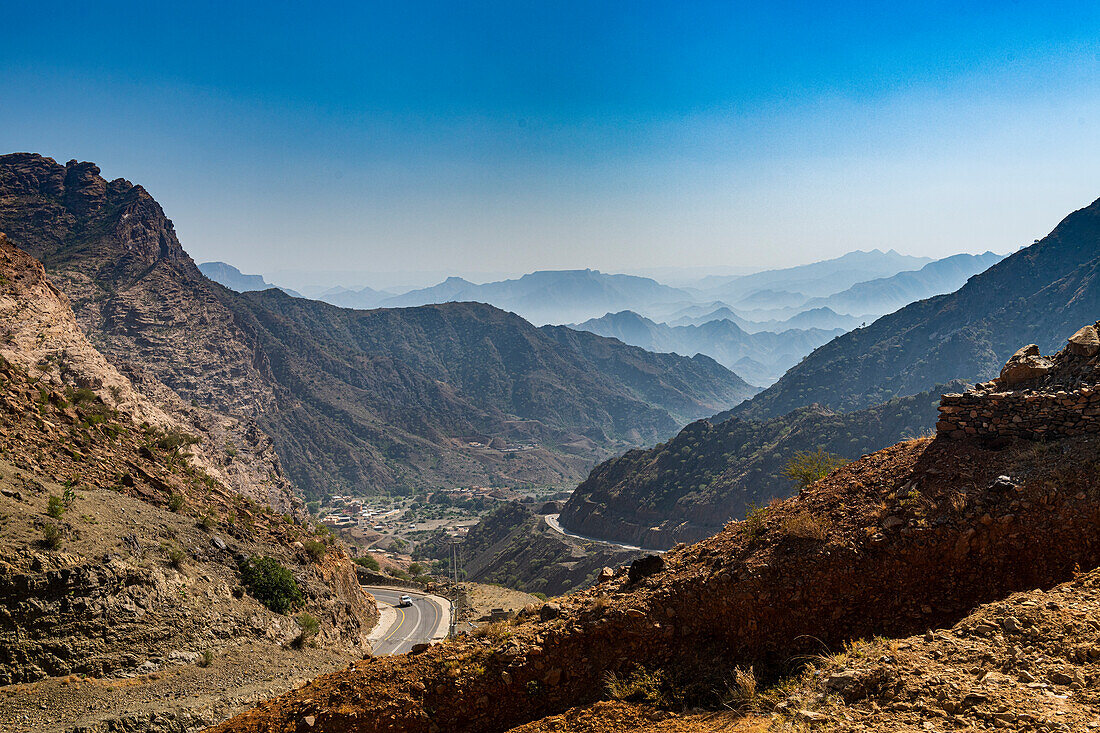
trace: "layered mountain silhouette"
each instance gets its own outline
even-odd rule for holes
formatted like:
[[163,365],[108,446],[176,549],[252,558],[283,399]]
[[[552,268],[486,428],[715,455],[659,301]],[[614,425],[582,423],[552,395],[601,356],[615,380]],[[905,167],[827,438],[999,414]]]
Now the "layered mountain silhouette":
[[577,322],[606,313],[634,307],[641,302],[653,305],[691,300],[687,292],[661,284],[653,279],[629,275],[610,274],[589,270],[535,271],[516,279],[499,281],[478,285],[458,277],[452,277],[437,285],[379,301],[378,305],[388,307],[404,307],[455,301],[469,301],[484,302],[515,313],[536,324]]
[[779,333],[764,331],[750,334],[730,319],[704,321],[701,325],[672,326],[655,322],[631,311],[623,311],[583,322],[575,328],[610,337],[654,352],[671,352],[685,355],[706,354],[755,384],[771,384],[810,351],[844,332],[841,328],[830,330],[792,328]]
[[858,409],[902,395],[917,393],[952,379],[984,380],[996,375],[1002,364],[1022,343],[1035,342],[1045,351],[1054,350],[1084,322],[1094,321],[1100,308],[1100,200],[1067,216],[1046,238],[1014,253],[968,281],[955,292],[915,302],[866,326],[845,334],[814,351],[767,390],[736,410],[742,417],[763,418],[779,416],[804,405],[818,403],[840,411]]
[[773,308],[796,304],[791,294],[809,297],[830,295],[864,281],[891,276],[903,271],[918,269],[931,262],[931,258],[903,255],[891,249],[885,252],[876,249],[869,251],[854,251],[837,258],[786,268],[766,271],[738,277],[705,279],[698,284],[698,289],[710,297],[737,306],[757,308]]
[[971,277],[1004,259],[1004,255],[988,252],[979,255],[959,254],[934,261],[915,271],[905,271],[889,277],[857,283],[846,290],[823,298],[815,298],[805,302],[804,307],[827,308],[835,312],[851,314],[863,313],[886,314],[919,300],[957,290]]
[[[242,273],[238,268],[223,262],[206,262],[198,264],[198,269],[208,278],[232,290],[239,292],[259,291],[279,287],[267,282],[262,275],[250,275]],[[290,289],[280,287],[279,289],[294,297],[303,297],[298,293]]]
[[[289,296],[277,290],[237,293],[204,277],[180,245],[170,221],[146,190],[122,179],[106,182],[93,164],[73,161],[64,166],[36,154],[0,155],[0,227],[17,246],[43,262],[53,282],[69,296],[79,323],[94,344],[126,374],[157,378],[184,398],[270,434],[288,476],[308,495],[342,490],[402,489],[456,482],[562,483],[580,477],[595,460],[630,444],[645,444],[674,434],[680,424],[738,403],[755,390],[711,358],[656,355],[595,335],[536,328],[518,317],[487,305],[457,303],[430,307],[360,312]],[[500,436],[515,452],[473,450],[467,443]]]

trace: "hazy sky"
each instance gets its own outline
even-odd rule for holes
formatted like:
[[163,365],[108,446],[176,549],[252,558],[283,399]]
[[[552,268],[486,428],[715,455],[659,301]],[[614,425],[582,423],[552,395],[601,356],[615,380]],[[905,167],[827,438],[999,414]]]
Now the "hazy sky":
[[448,3],[155,3],[3,3],[0,7],[0,149],[96,161],[107,178],[122,177],[143,185],[161,202],[195,260],[225,260],[251,273],[286,269],[473,272],[589,267],[612,271],[664,266],[793,264],[876,246],[925,255],[1012,249],[1047,233],[1063,215],[1100,197],[1100,4],[1094,2],[748,3],[720,2],[456,2]]

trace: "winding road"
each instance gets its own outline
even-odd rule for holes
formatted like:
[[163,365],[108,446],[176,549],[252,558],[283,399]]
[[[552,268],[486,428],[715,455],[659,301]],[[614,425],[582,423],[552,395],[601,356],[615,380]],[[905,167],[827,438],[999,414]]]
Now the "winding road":
[[559,518],[559,514],[544,515],[545,523],[553,530],[563,535],[576,539],[608,545],[628,550],[656,554],[663,554],[667,550],[661,549],[646,548],[578,534],[565,529],[560,525]]
[[[373,649],[376,656],[403,654],[411,650],[415,644],[428,643],[446,638],[450,624],[450,603],[442,598],[405,589],[373,586],[362,586],[363,590],[374,596],[381,612],[379,624],[371,635]],[[398,606],[400,596],[408,594],[414,601],[407,607]]]

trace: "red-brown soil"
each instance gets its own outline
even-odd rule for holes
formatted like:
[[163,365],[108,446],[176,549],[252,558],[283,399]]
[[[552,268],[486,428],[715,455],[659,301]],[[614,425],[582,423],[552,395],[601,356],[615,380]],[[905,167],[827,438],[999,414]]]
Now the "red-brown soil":
[[365,660],[266,703],[218,727],[218,731],[502,731],[604,698],[609,674],[623,680],[644,670],[660,673],[665,704],[718,706],[734,668],[752,666],[764,680],[789,675],[797,660],[841,648],[846,641],[877,636],[900,637],[956,623],[980,604],[1003,598],[1014,591],[1049,586],[1072,577],[1075,567],[1094,568],[1100,558],[1100,478],[1093,439],[1079,438],[1043,444],[1020,442],[995,451],[967,442],[916,440],[894,446],[844,467],[791,500],[775,504],[750,520],[732,524],[713,538],[668,552],[664,569],[631,585],[625,573],[589,590],[562,598],[511,623],[495,626],[408,657]]

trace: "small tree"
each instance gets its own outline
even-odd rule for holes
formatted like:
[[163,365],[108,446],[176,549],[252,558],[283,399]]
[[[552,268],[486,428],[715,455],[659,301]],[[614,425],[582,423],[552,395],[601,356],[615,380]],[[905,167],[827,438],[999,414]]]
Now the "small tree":
[[301,592],[291,572],[272,557],[263,557],[258,559],[251,559],[241,562],[239,566],[243,584],[250,594],[272,611],[278,613],[284,613],[302,600]]
[[52,494],[47,501],[47,514],[51,517],[56,518],[60,518],[64,512],[66,507],[63,498]]
[[814,452],[802,451],[798,452],[787,463],[783,471],[783,475],[797,483],[800,488],[805,488],[826,476],[833,471],[849,462],[848,460],[820,449]]
[[42,545],[50,549],[57,549],[62,544],[64,537],[62,530],[53,524],[45,524],[42,529]]
[[377,572],[380,570],[380,565],[376,558],[369,554],[355,559],[355,562],[359,565],[365,567],[370,570]]
[[319,621],[313,616],[307,612],[302,612],[296,618],[300,628],[300,632],[293,642],[294,648],[300,648],[307,644],[312,644],[312,642],[319,632],[320,628]]

